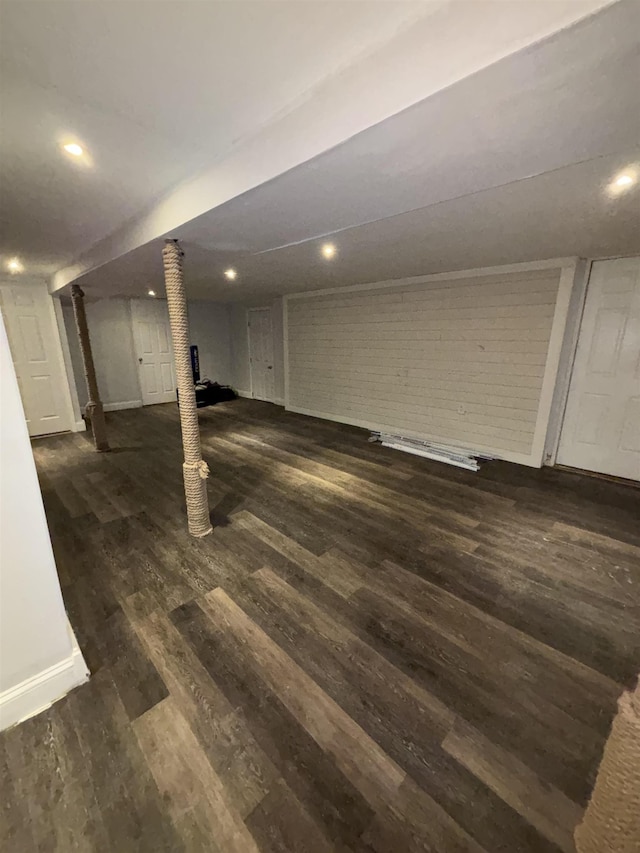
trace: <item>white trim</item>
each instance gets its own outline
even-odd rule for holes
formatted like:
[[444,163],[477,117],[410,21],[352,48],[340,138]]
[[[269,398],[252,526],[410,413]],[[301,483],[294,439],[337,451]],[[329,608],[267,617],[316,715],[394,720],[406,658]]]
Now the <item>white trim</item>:
[[74,634],[69,625],[72,644],[72,650],[70,656],[0,694],[0,731],[23,721],[45,710],[71,690],[89,680],[89,672]]
[[[71,431],[81,431],[75,428],[82,419],[76,383],[65,324],[61,301],[59,297],[50,297],[52,300],[64,366],[68,388],[71,413],[70,424],[71,422]],[[87,428],[84,425],[82,429]]]
[[575,257],[562,258],[498,266],[478,268],[397,279],[366,283],[301,292],[287,294],[282,297],[284,301],[293,299],[308,298],[337,293],[407,286],[417,284],[461,279],[519,272],[528,272],[549,269],[562,269],[575,266],[579,259]]
[[[565,335],[569,306],[576,281],[579,285],[582,267],[577,257],[563,258],[459,271],[394,280],[290,294],[283,296],[283,307],[285,410],[356,426],[377,432],[381,430],[383,425],[290,406],[289,395],[288,301],[292,299],[310,298],[320,295],[353,291],[362,291],[440,281],[449,281],[473,277],[550,269],[560,269],[560,278],[536,420],[530,453],[526,454],[504,451],[499,454],[492,448],[482,446],[472,449],[480,455],[489,454],[494,458],[534,467],[542,467],[556,384]],[[407,436],[426,441],[434,441],[456,446],[448,437],[443,437],[407,432]]]
[[65,361],[61,335],[53,297],[49,293],[46,283],[43,283],[44,292],[47,294],[47,300],[49,304],[49,313],[53,331],[55,356],[63,383],[63,392],[65,399],[65,407],[67,411],[67,429],[70,430],[72,425],[76,419],[76,414],[74,410],[72,393],[67,372],[67,366]]
[[579,259],[575,259],[562,268],[551,329],[543,379],[539,400],[538,409],[531,450],[532,464],[536,467],[541,467],[543,463],[543,458],[549,425],[552,406],[564,340],[571,297],[578,274]]
[[544,451],[543,465],[555,466],[569,393],[570,382],[573,369],[588,287],[593,261],[589,260],[580,260],[577,266],[566,322],[556,381],[549,418]]
[[252,394],[250,391],[234,389],[239,397],[252,399]]
[[86,422],[82,419],[74,422],[71,428],[71,432],[79,432],[86,431]]
[[283,339],[283,373],[284,399],[283,403],[285,410],[288,409],[289,393],[290,380],[289,371],[289,345],[288,336],[289,332],[288,328],[289,324],[288,317],[288,297],[284,296],[282,302]]
[[282,398],[274,398],[271,402],[276,405],[280,406],[284,406],[284,399]]
[[103,408],[105,412],[117,411],[122,410],[140,408],[144,405],[140,398],[139,400],[134,400],[106,403],[103,404]]
[[253,383],[252,368],[251,345],[250,323],[249,318],[249,311],[252,309],[246,308],[245,311],[245,324],[247,339],[247,353],[249,376],[249,394],[250,398],[253,398]]

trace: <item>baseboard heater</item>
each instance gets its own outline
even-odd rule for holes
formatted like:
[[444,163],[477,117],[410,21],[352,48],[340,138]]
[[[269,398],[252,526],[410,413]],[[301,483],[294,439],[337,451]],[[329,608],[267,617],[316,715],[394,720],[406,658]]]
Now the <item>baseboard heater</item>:
[[408,438],[401,435],[382,432],[372,432],[369,441],[378,442],[385,446],[423,457],[442,462],[472,471],[479,471],[480,463],[491,458],[463,448],[457,448],[412,438]]

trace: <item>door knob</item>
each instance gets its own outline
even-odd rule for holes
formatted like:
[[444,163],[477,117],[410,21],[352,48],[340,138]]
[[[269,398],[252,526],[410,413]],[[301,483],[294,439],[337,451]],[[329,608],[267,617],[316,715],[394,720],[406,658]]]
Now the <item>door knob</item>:
[[138,358],[139,363],[143,363],[143,358],[141,357]]

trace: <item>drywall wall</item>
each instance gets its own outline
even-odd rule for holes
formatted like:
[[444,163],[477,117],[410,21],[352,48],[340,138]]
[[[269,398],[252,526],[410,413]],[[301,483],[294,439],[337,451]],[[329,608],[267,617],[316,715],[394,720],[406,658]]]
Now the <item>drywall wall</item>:
[[366,427],[454,445],[530,465],[540,465],[568,307],[576,266],[574,262],[544,262],[480,271],[417,278],[312,294],[297,294],[286,297],[287,378],[286,405],[291,410]]
[[[141,397],[132,321],[131,300],[122,297],[85,302],[91,342],[100,392],[106,410],[141,406]],[[198,345],[202,377],[227,384],[232,382],[231,354],[228,305],[206,301],[192,301],[188,303],[191,342]],[[62,308],[72,366],[80,405],[84,406],[87,401],[87,393],[71,302],[65,302]]]
[[[141,405],[141,399],[132,332],[130,300],[113,298],[94,301],[86,301],[85,305],[100,394],[106,408]],[[71,303],[64,303],[63,312],[78,396],[81,407],[86,405],[88,399],[81,357]]]
[[231,383],[241,396],[250,396],[251,383],[248,341],[247,310],[252,307],[270,307],[272,314],[274,369],[274,402],[281,405],[284,403],[284,362],[283,299],[279,297],[271,301],[247,304],[235,303],[229,305],[229,324],[232,377]]
[[232,384],[230,332],[229,321],[229,306],[225,304],[206,301],[189,301],[188,307],[191,343],[198,346],[201,378],[205,378],[224,384]]
[[4,728],[36,711],[85,679],[87,672],[68,626],[22,405],[3,321],[0,317],[0,527],[0,728]]

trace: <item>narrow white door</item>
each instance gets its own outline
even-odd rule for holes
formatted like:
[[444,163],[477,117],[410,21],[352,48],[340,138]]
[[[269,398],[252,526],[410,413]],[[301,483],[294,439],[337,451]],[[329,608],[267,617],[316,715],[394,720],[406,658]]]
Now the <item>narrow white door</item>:
[[594,262],[589,282],[557,459],[561,464],[640,481],[640,257]]
[[257,308],[248,310],[249,355],[250,359],[251,387],[252,395],[256,399],[273,402],[274,398],[273,343],[271,308]]
[[0,286],[2,310],[30,437],[70,430],[71,426],[71,416],[68,387],[63,365],[52,300],[45,285],[20,284]]
[[140,384],[143,405],[171,402],[176,400],[176,381],[167,305],[165,300],[155,299],[131,301],[135,348],[138,362]]

